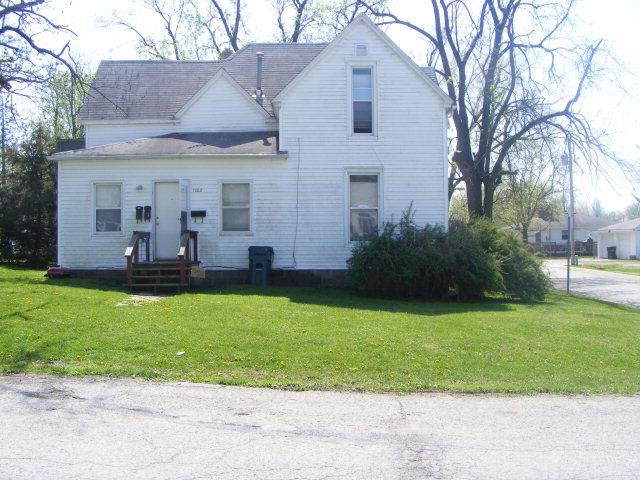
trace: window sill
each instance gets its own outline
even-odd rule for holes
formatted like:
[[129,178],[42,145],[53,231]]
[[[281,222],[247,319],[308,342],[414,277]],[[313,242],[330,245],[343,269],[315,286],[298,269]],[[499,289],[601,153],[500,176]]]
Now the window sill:
[[245,232],[221,231],[220,233],[219,231],[219,236],[224,237],[231,237],[236,236],[249,237],[254,235],[253,232]]
[[91,237],[93,238],[114,237],[121,237],[125,236],[124,232],[120,231],[122,232],[92,232]]
[[353,141],[360,141],[369,142],[376,141],[379,139],[377,134],[371,133],[351,133],[348,138],[348,140]]

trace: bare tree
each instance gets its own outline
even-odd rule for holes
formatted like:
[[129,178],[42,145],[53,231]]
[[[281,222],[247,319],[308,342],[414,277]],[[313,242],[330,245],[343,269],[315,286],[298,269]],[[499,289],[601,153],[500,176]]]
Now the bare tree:
[[194,59],[201,60],[221,57],[226,48],[236,52],[240,48],[243,29],[242,17],[243,7],[241,0],[137,0],[137,3],[149,11],[163,28],[156,31],[149,31],[132,15],[114,14],[113,18],[102,22],[104,26],[119,26],[132,33],[137,39],[139,52],[148,58],[157,59],[189,60]]
[[[206,24],[210,27],[215,20],[220,23],[226,36],[226,41],[222,42],[222,45],[228,44],[229,48],[235,52],[240,49],[240,42],[239,37],[242,27],[242,4],[241,0],[227,0],[226,4],[219,0],[210,0],[210,10],[213,14],[210,17],[210,21]],[[214,42],[214,33],[216,31],[209,28],[209,31]]]
[[448,94],[456,104],[452,115],[456,133],[452,160],[456,167],[449,187],[464,182],[469,212],[473,216],[492,217],[495,192],[505,176],[511,174],[506,161],[511,151],[519,142],[534,140],[543,131],[545,135],[557,136],[571,132],[583,157],[594,162],[598,155],[615,157],[605,146],[601,133],[596,131],[576,107],[588,82],[598,73],[594,63],[595,56],[601,49],[601,40],[582,46],[563,36],[564,28],[569,24],[575,0],[548,0],[540,3],[521,0],[483,0],[476,2],[465,0],[430,0],[434,26],[430,29],[410,20],[400,18],[388,10],[378,8],[363,0],[370,14],[382,25],[397,24],[409,28],[428,41],[432,48],[430,57]]
[[[338,34],[350,23],[354,20],[357,15],[366,11],[367,7],[358,0],[273,0],[273,5],[276,15],[276,23],[279,34],[278,39],[283,42],[318,41],[329,41]],[[372,0],[371,5],[382,10],[386,4],[386,0]]]
[[277,25],[280,35],[281,41],[286,42],[297,43],[300,39],[305,30],[317,20],[315,8],[317,2],[310,0],[276,0],[273,5],[277,15],[276,19]]
[[318,23],[320,28],[324,29],[326,36],[332,37],[338,34],[356,18],[359,14],[372,11],[385,11],[388,0],[369,0],[365,2],[361,0],[337,0],[326,2],[321,11],[321,15]]
[[47,63],[61,63],[73,72],[73,60],[69,53],[69,43],[66,42],[56,48],[41,43],[42,34],[46,32],[61,32],[74,35],[67,27],[53,22],[42,13],[40,8],[45,4],[47,0],[0,0],[0,91],[10,90],[14,93],[20,94],[21,90],[34,84],[40,84],[46,82],[49,77],[49,70],[45,68]]

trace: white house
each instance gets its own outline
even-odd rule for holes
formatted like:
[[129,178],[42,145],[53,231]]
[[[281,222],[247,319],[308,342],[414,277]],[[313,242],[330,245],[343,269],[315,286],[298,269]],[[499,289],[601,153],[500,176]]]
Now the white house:
[[81,116],[86,129],[86,149],[58,152],[51,157],[58,164],[58,263],[79,272],[124,271],[128,261],[146,260],[144,253],[148,247],[151,261],[176,260],[179,250],[185,254],[185,239],[199,242],[187,254],[195,261],[194,248],[209,278],[220,279],[249,268],[248,247],[254,245],[271,246],[275,253],[273,266],[276,271],[323,277],[345,269],[353,244],[375,233],[385,221],[396,220],[413,201],[418,224],[446,224],[448,216],[447,173],[447,129],[451,100],[436,84],[431,70],[419,67],[365,16],[359,16],[330,44],[251,44],[222,61],[104,61],[100,65]]
[[[569,238],[569,232],[566,219],[559,221],[547,221],[537,218],[534,221],[529,231],[529,235],[528,239],[529,243],[549,243],[566,244]],[[599,217],[594,217],[586,214],[575,213],[574,228],[575,241],[584,242],[590,238],[595,242],[597,237],[597,231],[608,224],[609,220]]]
[[636,259],[640,258],[640,218],[636,218],[631,220],[607,226],[598,230],[598,258],[608,258],[607,247],[616,247],[616,256],[620,259]]

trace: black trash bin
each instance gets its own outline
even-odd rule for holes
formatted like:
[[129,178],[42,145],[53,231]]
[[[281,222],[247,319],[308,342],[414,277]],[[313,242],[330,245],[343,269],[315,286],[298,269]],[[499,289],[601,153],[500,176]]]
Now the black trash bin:
[[616,246],[609,246],[611,247],[607,247],[607,258],[610,259],[617,259],[616,250]]
[[269,279],[274,252],[273,248],[268,246],[250,246],[249,249],[250,271],[250,283],[254,285],[268,285]]

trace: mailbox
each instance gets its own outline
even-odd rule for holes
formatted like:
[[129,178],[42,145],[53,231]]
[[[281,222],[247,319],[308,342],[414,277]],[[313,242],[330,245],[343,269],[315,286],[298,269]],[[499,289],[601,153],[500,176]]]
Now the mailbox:
[[199,223],[196,221],[200,220],[199,224],[200,223],[203,223],[206,216],[206,210],[191,210],[191,217],[194,221],[195,223]]

